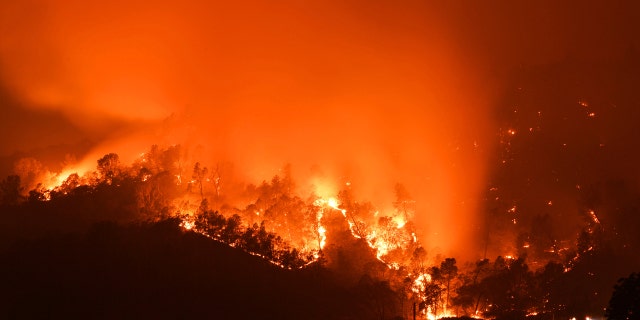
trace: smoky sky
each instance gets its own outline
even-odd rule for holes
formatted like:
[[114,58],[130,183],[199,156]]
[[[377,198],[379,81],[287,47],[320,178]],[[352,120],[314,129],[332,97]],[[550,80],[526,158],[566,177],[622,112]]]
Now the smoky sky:
[[418,223],[425,231],[425,239],[448,251],[469,246],[477,229],[479,202],[485,190],[500,123],[496,106],[510,85],[512,72],[523,66],[547,65],[564,59],[599,60],[614,59],[638,43],[639,10],[633,2],[613,2],[591,5],[577,2],[549,3],[403,1],[335,1],[312,3],[297,1],[254,2],[198,1],[169,2],[121,1],[100,2],[32,0],[0,4],[0,66],[4,139],[0,150],[7,158],[16,152],[27,153],[53,145],[85,144],[76,158],[92,162],[105,152],[116,152],[129,161],[152,144],[182,144],[193,148],[202,162],[231,161],[250,180],[267,179],[286,163],[291,163],[302,185],[314,183],[335,193],[347,180],[361,196],[383,207],[391,205],[394,183],[402,182],[416,199],[419,210]]

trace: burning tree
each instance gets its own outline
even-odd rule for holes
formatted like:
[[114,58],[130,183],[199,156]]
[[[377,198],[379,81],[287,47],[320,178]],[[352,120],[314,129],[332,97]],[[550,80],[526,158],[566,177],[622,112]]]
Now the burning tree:
[[114,153],[109,153],[104,156],[97,161],[98,163],[97,169],[100,176],[107,184],[111,184],[115,178],[119,177],[121,173],[121,165],[120,160],[118,155]]
[[193,169],[192,179],[189,184],[190,185],[195,184],[199,189],[199,193],[201,197],[201,199],[204,199],[204,193],[203,186],[204,182],[208,179],[207,177],[208,171],[207,167],[205,167],[201,166],[200,162],[196,162]]
[[[100,213],[68,225],[88,223],[94,219],[155,220],[177,217],[184,229],[262,258],[285,269],[298,269],[313,265],[334,270],[337,277],[352,286],[361,288],[371,304],[362,307],[372,309],[378,318],[399,311],[406,316],[408,306],[430,312],[430,316],[444,316],[456,309],[456,314],[508,317],[539,313],[563,316],[579,315],[584,305],[595,301],[588,285],[614,256],[611,247],[612,233],[603,227],[593,208],[582,212],[588,224],[578,236],[576,253],[565,263],[552,261],[535,272],[531,271],[524,258],[498,257],[492,264],[486,258],[459,271],[456,258],[447,258],[430,267],[426,251],[419,243],[411,218],[415,210],[410,195],[401,185],[396,185],[396,199],[393,211],[386,214],[380,212],[369,202],[358,201],[350,186],[340,191],[336,198],[312,194],[304,199],[298,195],[287,169],[284,178],[276,176],[258,186],[243,186],[237,205],[229,201],[233,196],[221,198],[220,189],[206,188],[208,170],[200,162],[195,163],[191,182],[185,187],[182,181],[180,154],[177,147],[163,150],[153,147],[131,166],[123,165],[116,154],[107,154],[99,160],[95,171],[83,174],[71,173],[57,186],[36,188],[30,192],[29,204],[36,208],[61,208],[72,202],[83,211]],[[2,182],[3,205],[21,205],[21,187],[19,177],[9,177]],[[524,240],[537,247],[548,247],[555,250],[552,232],[529,235]],[[532,231],[550,231],[548,217],[542,215],[534,219]],[[216,204],[212,208],[208,197],[214,197]],[[574,294],[575,288],[584,293]],[[197,188],[196,195],[189,190]]]

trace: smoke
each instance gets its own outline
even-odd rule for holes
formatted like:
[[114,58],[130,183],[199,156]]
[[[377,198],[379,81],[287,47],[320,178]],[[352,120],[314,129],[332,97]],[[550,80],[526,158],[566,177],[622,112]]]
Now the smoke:
[[416,200],[418,212],[417,222],[427,247],[438,247],[446,253],[472,253],[479,196],[484,185],[488,153],[492,150],[492,116],[490,107],[497,85],[487,80],[486,53],[469,51],[477,46],[461,35],[469,26],[453,20],[457,8],[446,8],[422,3],[348,2],[305,4],[299,1],[234,3],[225,1],[179,2],[112,1],[104,2],[31,0],[2,2],[0,13],[0,69],[3,85],[22,106],[61,114],[81,132],[97,141],[83,162],[88,163],[108,152],[118,152],[123,159],[132,159],[150,145],[178,143],[196,148],[203,162],[230,161],[253,182],[272,177],[285,163],[291,163],[299,186],[315,185],[318,192],[335,193],[348,181],[360,197],[388,210],[393,200],[393,185],[402,182]]

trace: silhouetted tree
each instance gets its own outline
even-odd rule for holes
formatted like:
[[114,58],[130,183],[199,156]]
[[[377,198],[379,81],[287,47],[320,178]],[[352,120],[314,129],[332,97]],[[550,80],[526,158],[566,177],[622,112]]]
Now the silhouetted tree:
[[259,246],[256,252],[260,254],[266,258],[270,260],[275,260],[275,242],[281,239],[273,233],[267,232],[264,222],[263,224],[262,222],[256,236],[258,240]]
[[350,223],[352,232],[358,237],[365,239],[370,232],[370,227],[376,223],[374,213],[376,210],[370,202],[360,202],[356,201],[353,191],[350,187],[348,187],[339,191],[337,199],[338,199],[341,209],[345,210],[344,214]]
[[101,158],[97,161],[98,165],[97,164],[97,169],[100,176],[106,183],[111,184],[115,178],[119,175],[121,170],[119,156],[114,153],[108,153]]
[[[173,184],[173,178],[166,170],[157,174],[151,176],[144,181],[140,180],[135,184],[138,206],[143,218],[153,220],[162,219],[166,219],[172,206],[171,202],[174,198],[175,194],[175,184]],[[146,170],[144,167],[141,171]]]
[[486,296],[484,288],[481,284],[482,280],[490,274],[491,269],[491,265],[488,259],[483,259],[476,262],[473,267],[468,273],[463,275],[462,285],[456,289],[457,296],[453,300],[453,304],[461,307],[465,310],[469,310],[471,314],[476,315],[479,310],[484,306],[481,302],[486,301]]
[[197,229],[202,231],[206,234],[216,239],[220,240],[222,236],[222,232],[227,224],[227,220],[219,212],[215,211],[208,210],[204,210],[198,214],[195,224]]
[[296,248],[291,248],[287,246],[280,252],[280,256],[279,258],[282,265],[291,269],[298,269],[304,267],[305,261],[301,258],[300,253]]
[[640,273],[633,273],[626,278],[619,279],[617,284],[614,287],[614,291],[609,302],[605,315],[609,319],[636,319],[640,318]]
[[564,295],[569,294],[564,292],[563,284],[564,276],[564,268],[562,264],[550,260],[542,269],[536,271],[534,279],[534,286],[531,293],[532,297],[534,297],[534,304],[540,313],[551,313],[553,316],[565,307]]
[[393,205],[397,213],[399,214],[407,221],[411,219],[415,213],[416,208],[415,206],[415,202],[410,194],[404,186],[398,182],[394,187],[395,194],[396,198]]
[[457,276],[458,270],[456,263],[456,258],[447,258],[441,262],[440,270],[446,292],[446,297],[444,306],[445,312],[449,304],[450,291],[451,285],[452,280]]
[[485,290],[488,294],[490,306],[486,315],[500,319],[521,318],[525,316],[527,310],[532,304],[532,298],[530,294],[530,290],[532,285],[532,274],[528,269],[528,267],[523,258],[513,259],[505,259],[499,256],[494,263],[492,274],[483,280],[481,285],[486,286]]
[[258,231],[260,227],[256,222],[251,226],[249,226],[245,229],[240,238],[239,246],[245,250],[251,252],[259,252],[260,248],[260,245],[258,237]]
[[373,315],[366,317],[367,318],[387,319],[389,316],[393,316],[396,312],[398,303],[396,294],[391,288],[389,282],[377,280],[367,275],[363,275],[360,279],[356,287],[356,292],[360,298],[359,300],[363,302],[363,309],[370,312],[373,311]]
[[11,175],[3,179],[0,183],[0,204],[7,205],[16,205],[22,200],[21,191],[22,191],[21,184],[21,178],[17,175]]
[[440,283],[434,280],[434,274],[439,280],[439,268],[435,267],[431,270],[432,274],[432,280],[425,285],[424,294],[424,306],[419,309],[423,309],[426,307],[431,307],[431,310],[434,314],[437,313],[442,299],[443,288]]
[[[196,162],[193,169],[192,179],[193,183],[197,185],[199,188],[199,192],[201,196],[201,199],[204,199],[203,184],[205,182],[207,178],[206,177],[208,173],[208,169],[206,167],[202,167],[200,163]],[[191,186],[191,183],[188,185]]]
[[227,218],[225,226],[221,233],[221,240],[227,244],[234,245],[239,238],[241,234],[241,229],[242,223],[240,215],[232,215],[234,216]]
[[80,176],[76,173],[71,173],[63,182],[57,189],[64,194],[67,194],[71,192],[81,184],[81,180]]

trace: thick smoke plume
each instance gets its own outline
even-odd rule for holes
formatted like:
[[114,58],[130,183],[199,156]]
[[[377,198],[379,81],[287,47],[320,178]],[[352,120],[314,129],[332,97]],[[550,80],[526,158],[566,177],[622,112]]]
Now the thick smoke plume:
[[477,84],[475,71],[466,62],[448,26],[431,7],[341,4],[301,6],[298,2],[236,4],[217,3],[175,4],[165,3],[150,5],[142,1],[108,3],[36,1],[28,3],[4,4],[3,33],[11,35],[2,44],[3,78],[6,87],[28,107],[57,110],[85,132],[107,138],[87,157],[91,162],[101,153],[113,151],[131,159],[154,143],[178,143],[192,145],[204,162],[229,161],[250,180],[270,178],[286,163],[291,163],[300,185],[315,184],[317,191],[335,194],[347,181],[363,199],[371,200],[383,209],[390,209],[395,183],[403,183],[418,203],[419,221],[428,242],[449,251],[466,241],[459,236],[473,231],[475,200],[483,181],[485,161],[482,150],[487,148],[487,101]]
[[[0,66],[2,90],[19,106],[64,117],[53,117],[72,129],[57,142],[77,141],[78,132],[92,142],[91,150],[77,159],[85,167],[107,152],[116,152],[125,160],[132,160],[152,144],[187,146],[202,163],[230,162],[252,182],[270,178],[289,162],[302,189],[314,185],[318,193],[336,194],[348,181],[361,199],[370,200],[382,209],[390,211],[395,183],[402,183],[417,202],[417,220],[427,247],[440,247],[445,253],[464,254],[476,248],[471,242],[478,228],[478,200],[484,189],[488,154],[493,150],[492,103],[501,86],[496,80],[518,63],[542,63],[580,49],[580,39],[569,41],[583,25],[572,27],[562,23],[563,14],[575,12],[568,7],[552,7],[549,12],[514,6],[502,13],[482,7],[473,8],[412,2],[401,3],[358,1],[312,4],[294,1],[232,3],[227,1],[172,2],[120,1],[98,2],[33,0],[3,2],[0,8]],[[26,124],[28,130],[43,126],[43,122]],[[533,23],[545,16],[547,23]]]

